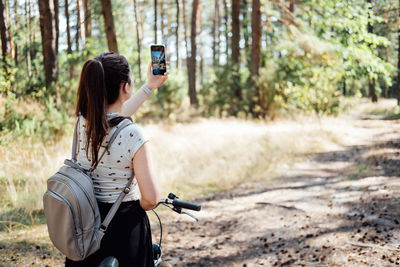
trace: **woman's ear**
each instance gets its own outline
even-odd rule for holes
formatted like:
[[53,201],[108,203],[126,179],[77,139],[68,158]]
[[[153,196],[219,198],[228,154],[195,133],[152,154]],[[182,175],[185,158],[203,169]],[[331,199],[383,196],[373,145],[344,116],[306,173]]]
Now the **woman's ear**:
[[129,93],[130,87],[128,83],[124,83],[123,86],[121,86],[122,93],[126,93],[125,94]]

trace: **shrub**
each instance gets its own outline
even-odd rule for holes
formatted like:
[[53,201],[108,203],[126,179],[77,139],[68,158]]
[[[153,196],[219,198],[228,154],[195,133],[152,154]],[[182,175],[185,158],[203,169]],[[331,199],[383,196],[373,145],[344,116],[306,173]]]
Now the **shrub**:
[[186,76],[184,72],[173,69],[169,75],[169,77],[165,83],[157,90],[153,99],[153,103],[161,107],[161,112],[153,111],[154,115],[155,114],[159,117],[167,117],[175,111],[181,106],[183,100],[186,95],[187,91],[185,88],[187,88],[187,81]]

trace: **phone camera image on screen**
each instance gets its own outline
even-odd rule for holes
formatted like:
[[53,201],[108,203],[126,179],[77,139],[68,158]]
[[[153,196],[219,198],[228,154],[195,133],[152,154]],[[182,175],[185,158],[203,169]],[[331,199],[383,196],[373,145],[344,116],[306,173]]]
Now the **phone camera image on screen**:
[[152,45],[151,48],[152,69],[154,75],[164,75],[164,74],[166,71],[166,67],[165,50],[163,45]]

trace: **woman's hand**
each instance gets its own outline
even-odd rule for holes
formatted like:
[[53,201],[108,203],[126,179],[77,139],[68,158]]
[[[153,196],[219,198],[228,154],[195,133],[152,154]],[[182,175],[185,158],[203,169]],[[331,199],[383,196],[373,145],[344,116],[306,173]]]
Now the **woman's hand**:
[[164,74],[164,76],[162,76],[154,75],[152,72],[152,64],[151,61],[148,67],[147,77],[147,81],[146,84],[149,89],[154,90],[158,88],[167,80],[168,76],[168,70],[169,62],[166,63],[167,70]]

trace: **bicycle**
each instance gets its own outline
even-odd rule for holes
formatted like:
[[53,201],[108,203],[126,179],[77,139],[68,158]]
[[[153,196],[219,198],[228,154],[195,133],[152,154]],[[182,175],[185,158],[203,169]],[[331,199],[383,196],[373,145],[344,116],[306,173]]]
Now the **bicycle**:
[[[198,222],[198,218],[192,214],[182,209],[187,209],[197,211],[201,211],[201,205],[193,203],[183,201],[179,200],[176,194],[170,193],[167,198],[160,200],[156,206],[152,210],[155,214],[159,222],[160,228],[160,239],[159,244],[153,244],[153,251],[154,263],[155,267],[161,267],[163,263],[162,258],[162,231],[163,231],[162,227],[162,223],[160,218],[155,210],[158,206],[162,205],[167,207],[179,214],[185,214],[189,216]],[[118,261],[115,257],[107,257],[100,263],[99,267],[119,267]]]

